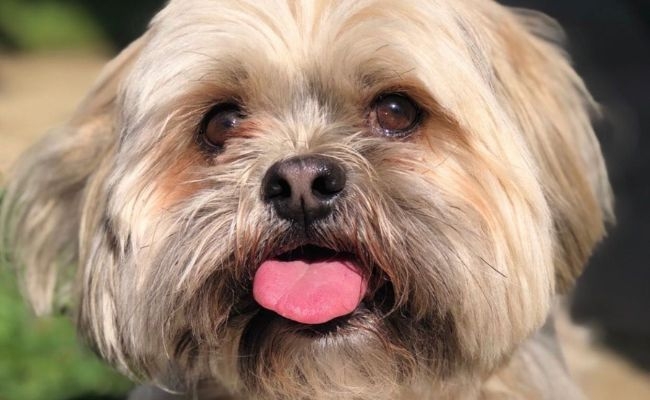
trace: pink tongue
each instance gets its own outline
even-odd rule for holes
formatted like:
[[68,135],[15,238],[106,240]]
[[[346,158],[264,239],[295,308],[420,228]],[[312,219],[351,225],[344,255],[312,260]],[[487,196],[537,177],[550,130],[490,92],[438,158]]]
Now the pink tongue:
[[253,294],[255,299],[262,307],[271,310],[284,317],[300,323],[309,324],[320,324],[353,312],[358,306],[366,290],[366,283],[354,263],[343,261],[329,261],[309,263],[302,261],[292,261],[286,262],[273,260],[263,262],[257,271],[253,283]]

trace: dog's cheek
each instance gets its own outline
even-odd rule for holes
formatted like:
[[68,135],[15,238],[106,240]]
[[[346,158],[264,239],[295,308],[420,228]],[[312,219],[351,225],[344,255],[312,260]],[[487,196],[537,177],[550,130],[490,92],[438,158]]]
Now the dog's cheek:
[[157,310],[144,305],[158,304],[151,299],[157,292],[152,286],[156,281],[151,279],[159,268],[152,262],[158,252],[160,243],[166,243],[166,238],[175,232],[174,226],[168,223],[166,218],[174,207],[201,189],[193,183],[193,169],[199,161],[197,152],[166,149],[167,158],[150,154],[145,158],[119,163],[114,162],[105,163],[89,181],[85,204],[85,215],[92,216],[84,219],[82,229],[79,279],[82,285],[79,325],[82,331],[98,349],[102,356],[125,372],[133,367],[150,363],[141,360],[141,356],[151,350],[154,355],[156,346],[163,345],[158,337],[141,338],[140,332],[147,332],[151,329],[149,317],[157,313],[165,315],[166,310]]
[[538,166],[540,177],[553,214],[555,229],[556,253],[554,260],[558,292],[565,292],[570,289],[582,271],[596,244],[603,238],[608,223],[613,222],[613,197],[600,147],[592,126],[592,119],[600,114],[599,108],[582,80],[572,68],[570,60],[560,44],[563,34],[557,25],[550,19],[538,14],[520,11],[507,15],[492,15],[496,21],[493,64],[498,93],[526,141]]
[[419,168],[439,198],[436,206],[444,210],[436,227],[447,239],[448,267],[459,277],[451,283],[458,298],[449,303],[453,313],[462,350],[469,359],[478,359],[489,368],[499,362],[502,356],[542,323],[548,310],[553,286],[551,226],[550,212],[532,171],[512,171],[478,150],[478,144],[471,142],[471,136],[456,131],[457,140],[452,136],[443,137],[430,134],[418,143],[427,153],[420,162],[429,165],[428,169]]
[[[494,176],[494,179],[484,178],[488,185],[467,198],[480,216],[480,222],[482,239],[472,244],[477,254],[492,255],[491,259],[475,258],[470,268],[474,268],[465,312],[473,317],[465,320],[468,328],[461,330],[481,336],[485,334],[493,341],[487,346],[478,345],[475,350],[488,357],[493,356],[484,349],[492,349],[498,360],[499,352],[506,353],[542,324],[548,312],[553,289],[552,272],[552,249],[550,219],[544,209],[544,203],[536,204],[525,193],[517,192],[514,185],[502,177]],[[490,301],[485,300],[486,295]]]
[[162,161],[164,167],[155,184],[154,194],[152,198],[151,212],[155,216],[168,213],[177,206],[189,200],[199,192],[209,186],[202,178],[202,174],[199,170],[208,163],[206,156],[202,154],[197,149],[187,149],[181,153],[172,157],[168,160]]

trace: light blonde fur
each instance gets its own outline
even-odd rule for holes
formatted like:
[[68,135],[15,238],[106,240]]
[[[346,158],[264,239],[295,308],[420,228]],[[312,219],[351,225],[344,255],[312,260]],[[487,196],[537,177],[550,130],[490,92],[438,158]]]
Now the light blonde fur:
[[[542,16],[506,8],[487,0],[441,1],[244,1],[172,0],[141,38],[110,63],[74,117],[27,153],[11,174],[2,211],[5,239],[23,278],[26,295],[39,313],[49,313],[59,294],[73,297],[79,329],[108,361],[127,374],[173,389],[201,393],[214,386],[236,399],[373,399],[580,398],[562,369],[561,357],[542,343],[553,334],[533,336],[547,319],[554,295],[571,287],[612,216],[612,197],[601,153],[589,119],[598,108],[553,38],[551,24]],[[341,333],[307,338],[277,322],[244,312],[251,274],[272,248],[280,246],[289,227],[272,213],[258,195],[265,171],[275,162],[298,154],[324,154],[345,165],[349,173],[348,194],[332,219],[318,227],[318,240],[323,246],[357,254],[367,274],[388,279],[395,302],[385,313],[361,310]],[[392,139],[372,134],[366,126],[369,105],[378,94],[393,91],[409,94],[427,113],[417,133],[406,139]],[[213,104],[233,99],[242,102],[250,116],[245,135],[230,138],[222,154],[206,156],[196,144],[197,125]],[[558,381],[570,397],[559,396]]]

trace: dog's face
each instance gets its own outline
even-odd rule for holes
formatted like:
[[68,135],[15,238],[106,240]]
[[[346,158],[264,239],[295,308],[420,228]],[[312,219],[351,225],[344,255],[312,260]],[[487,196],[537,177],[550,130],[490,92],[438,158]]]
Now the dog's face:
[[395,398],[396,394],[421,390],[452,391],[454,386],[487,375],[546,319],[553,294],[573,281],[603,230],[603,221],[610,212],[609,188],[600,152],[589,121],[590,96],[557,48],[532,34],[543,32],[539,17],[520,15],[489,1],[193,1],[173,1],[157,16],[148,32],[111,64],[69,125],[47,142],[36,147],[17,170],[7,200],[16,252],[26,263],[27,288],[38,309],[47,309],[55,293],[53,258],[69,253],[77,264],[78,325],[107,360],[136,375],[167,381],[172,375],[190,386],[204,380],[218,381],[234,392],[252,392],[263,398]]

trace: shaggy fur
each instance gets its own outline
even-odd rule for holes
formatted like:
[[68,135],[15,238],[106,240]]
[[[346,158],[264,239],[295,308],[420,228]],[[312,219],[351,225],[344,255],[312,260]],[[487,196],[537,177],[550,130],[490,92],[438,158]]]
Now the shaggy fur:
[[[448,1],[174,0],[154,19],[148,31],[110,63],[72,119],[35,146],[20,160],[9,180],[3,211],[5,239],[23,278],[25,292],[39,314],[71,303],[80,331],[106,360],[130,376],[203,398],[276,399],[573,399],[581,397],[564,370],[551,328],[539,331],[548,318],[554,296],[571,287],[611,217],[611,193],[603,161],[590,121],[596,105],[557,45],[557,31],[544,16],[506,8],[488,0]],[[259,307],[251,297],[251,280],[259,264],[279,250],[305,241],[305,233],[279,217],[259,196],[264,174],[275,161],[306,154],[327,155],[345,166],[349,177],[344,196],[330,217],[317,222],[308,233],[310,243],[355,255],[370,285],[362,307],[345,318],[319,327],[291,323]],[[369,128],[373,98],[390,91],[406,94],[424,110],[422,122],[413,135],[400,139],[378,135]],[[207,153],[197,142],[197,130],[207,110],[224,100],[242,103],[248,116],[220,153]],[[141,398],[166,397],[152,388],[135,393]]]

